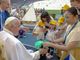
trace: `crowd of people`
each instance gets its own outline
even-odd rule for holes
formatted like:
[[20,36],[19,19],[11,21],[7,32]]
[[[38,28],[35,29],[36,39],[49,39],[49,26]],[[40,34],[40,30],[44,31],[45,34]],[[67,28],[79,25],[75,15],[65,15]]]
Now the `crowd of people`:
[[20,31],[23,35],[24,32],[29,31],[29,28],[21,28],[22,23],[21,19],[25,13],[24,9],[20,12],[24,12],[24,14],[21,15],[21,17],[16,15],[17,13],[19,14],[17,10],[16,9],[16,13],[9,13],[8,10],[9,6],[10,8],[10,4],[9,0],[0,0],[0,60],[50,60],[53,56],[54,53],[56,53],[56,56],[57,54],[59,60],[80,60],[80,36],[79,38],[80,32],[80,0],[70,0],[71,4],[71,6],[70,8],[67,4],[63,7],[62,7],[61,13],[63,14],[61,14],[62,16],[57,20],[52,19],[50,15],[47,11],[43,10],[40,14],[40,20],[38,20],[38,21],[32,32],[33,36],[37,36],[38,41],[42,41],[42,42],[39,46],[39,42],[35,47],[37,48],[38,46],[38,50],[36,52],[30,53],[25,47],[22,42],[20,42],[18,38]]

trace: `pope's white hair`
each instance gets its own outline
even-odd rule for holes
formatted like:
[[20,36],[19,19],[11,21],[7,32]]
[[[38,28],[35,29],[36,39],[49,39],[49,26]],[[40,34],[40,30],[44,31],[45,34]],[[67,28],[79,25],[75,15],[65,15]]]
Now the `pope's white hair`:
[[18,20],[20,20],[18,18],[14,17],[11,17],[7,18],[4,25],[7,26],[8,24],[12,24],[13,22],[13,24]]
[[0,4],[8,1],[9,0],[0,0]]

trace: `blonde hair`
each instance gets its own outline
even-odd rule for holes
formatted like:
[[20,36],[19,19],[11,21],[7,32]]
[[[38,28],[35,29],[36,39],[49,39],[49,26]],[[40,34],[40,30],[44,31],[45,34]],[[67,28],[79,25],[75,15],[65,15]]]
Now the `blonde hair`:
[[5,2],[9,0],[0,0],[0,4],[4,3]]
[[0,60],[8,60],[6,59],[7,57],[5,51],[3,42],[1,40],[0,42]]
[[76,1],[79,2],[80,2],[80,0],[69,0],[72,2]]

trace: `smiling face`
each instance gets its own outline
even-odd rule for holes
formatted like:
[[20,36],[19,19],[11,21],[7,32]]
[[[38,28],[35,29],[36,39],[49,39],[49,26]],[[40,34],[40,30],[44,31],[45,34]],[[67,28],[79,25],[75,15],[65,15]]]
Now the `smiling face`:
[[18,33],[20,29],[21,22],[22,21],[18,20],[16,21],[15,21],[12,28],[11,28],[14,34],[14,35],[18,35]]
[[46,18],[42,18],[42,21],[45,22],[46,22]]
[[20,20],[15,19],[13,20],[6,25],[6,29],[10,30],[14,35],[15,36],[17,36],[19,32],[20,28],[21,22]]
[[75,16],[69,12],[67,10],[64,14],[65,19],[68,24],[75,24],[73,23],[77,20],[77,16]]

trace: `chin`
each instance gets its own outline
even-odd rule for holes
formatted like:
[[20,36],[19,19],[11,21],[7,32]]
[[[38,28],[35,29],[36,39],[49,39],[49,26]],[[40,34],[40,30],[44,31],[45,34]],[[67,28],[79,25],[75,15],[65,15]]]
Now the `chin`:
[[16,32],[13,34],[16,36],[19,34]]
[[67,24],[72,24],[69,22],[67,22]]

